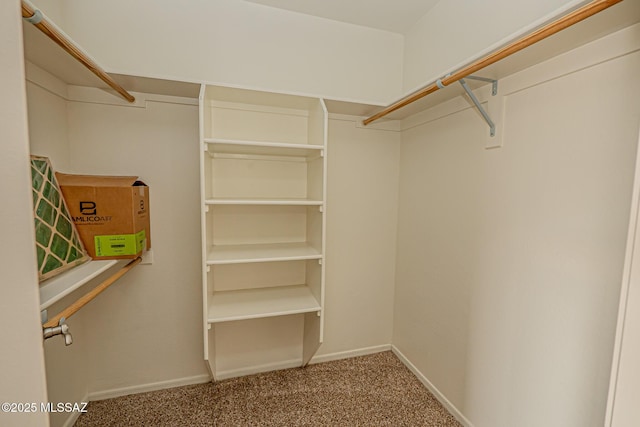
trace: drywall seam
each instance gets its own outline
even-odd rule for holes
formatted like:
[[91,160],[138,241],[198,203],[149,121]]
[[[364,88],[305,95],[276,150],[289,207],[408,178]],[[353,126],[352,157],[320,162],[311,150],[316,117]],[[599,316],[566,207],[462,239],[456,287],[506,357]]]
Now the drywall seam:
[[474,427],[472,423],[448,400],[429,380],[399,349],[392,344],[391,348],[393,352],[403,363],[422,383],[437,399],[464,427]]

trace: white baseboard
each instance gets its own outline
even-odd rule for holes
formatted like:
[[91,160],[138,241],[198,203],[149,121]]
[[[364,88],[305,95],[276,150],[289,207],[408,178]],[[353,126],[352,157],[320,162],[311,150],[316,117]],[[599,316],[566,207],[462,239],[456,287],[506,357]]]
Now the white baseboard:
[[[216,375],[216,380],[223,380],[236,377],[255,374],[265,372],[300,367],[302,363],[302,359],[295,359],[285,361],[261,365],[253,366],[230,370],[219,371]],[[366,355],[391,350],[391,344],[383,345],[358,349],[315,356],[311,359],[310,364],[314,364]]]
[[[87,401],[95,401],[113,398],[133,394],[135,394],[188,385],[204,383],[211,381],[211,377],[207,374],[152,383],[88,393]],[[217,372],[216,376],[216,380],[222,380],[242,376],[277,370],[299,367],[302,363],[302,359],[295,359],[285,361],[221,371]],[[391,350],[392,346],[388,344],[376,346],[321,355],[313,357],[310,363],[314,364],[343,359],[367,355]]]
[[391,348],[393,352],[403,363],[423,384],[458,421],[465,427],[474,427],[472,423],[439,391],[415,365],[413,365],[405,355],[396,347],[392,345]]
[[310,364],[314,364],[337,360],[339,360],[368,355],[391,350],[392,346],[390,344],[381,345],[346,351],[327,354],[319,355],[315,356],[311,359]]
[[[69,417],[66,420],[62,425],[62,427],[73,427],[76,421],[77,421],[81,414],[80,412],[74,412],[76,411],[69,413]],[[84,402],[89,402],[89,397],[90,396],[86,395],[77,403]]]
[[302,358],[260,365],[246,367],[235,369],[219,371],[216,374],[216,381],[237,377],[256,374],[271,371],[287,369],[298,367],[300,367],[302,363]]
[[211,377],[207,374],[151,383],[132,386],[89,393],[88,398],[89,401],[95,401],[113,398],[127,395],[147,392],[189,385],[205,383],[211,381]]

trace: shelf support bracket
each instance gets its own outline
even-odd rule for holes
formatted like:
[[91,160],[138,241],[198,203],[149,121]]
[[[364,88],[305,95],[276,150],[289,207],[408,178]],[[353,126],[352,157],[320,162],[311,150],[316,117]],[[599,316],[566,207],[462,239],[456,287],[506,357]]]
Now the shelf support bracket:
[[[459,82],[473,103],[489,126],[490,130],[490,136],[494,137],[496,132],[496,128],[494,123],[486,111],[482,106],[477,98],[473,93],[466,83],[465,79],[460,79]],[[487,81],[492,83],[492,96],[497,95],[497,80],[490,79],[481,77],[471,76],[467,76],[466,78],[477,80]]]

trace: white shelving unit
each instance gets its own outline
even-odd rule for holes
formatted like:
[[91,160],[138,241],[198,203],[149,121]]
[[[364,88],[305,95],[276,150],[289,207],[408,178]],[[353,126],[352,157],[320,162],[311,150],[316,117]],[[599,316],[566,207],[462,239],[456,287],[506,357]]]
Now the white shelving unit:
[[303,316],[302,366],[307,364],[322,342],[324,289],[327,112],[323,100],[312,98],[204,85],[200,94],[203,307],[205,356],[211,375],[216,379],[216,325],[226,322],[235,322],[298,314]]

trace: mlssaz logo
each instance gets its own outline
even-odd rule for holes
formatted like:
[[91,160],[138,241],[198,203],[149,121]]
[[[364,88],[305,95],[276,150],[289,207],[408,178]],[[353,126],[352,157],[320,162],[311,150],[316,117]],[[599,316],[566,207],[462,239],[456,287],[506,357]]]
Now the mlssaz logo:
[[96,209],[96,204],[95,202],[87,201],[80,201],[79,203],[80,207],[80,211],[82,215],[96,215],[97,210]]

